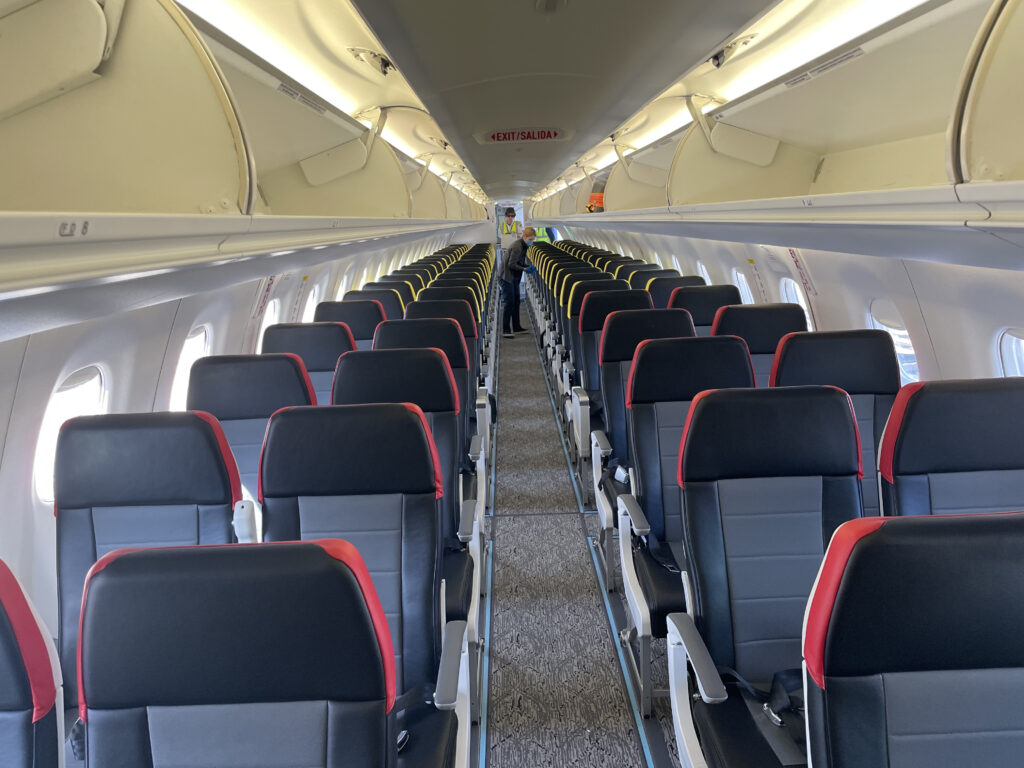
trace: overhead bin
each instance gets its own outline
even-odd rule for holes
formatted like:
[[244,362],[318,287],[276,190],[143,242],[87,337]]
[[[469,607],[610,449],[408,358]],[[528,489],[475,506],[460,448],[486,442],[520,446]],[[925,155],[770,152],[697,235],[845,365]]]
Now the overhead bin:
[[[252,159],[230,95],[207,48],[175,4],[167,0],[131,0],[127,2],[109,56],[91,82],[0,120],[0,211],[83,211],[236,214],[249,212],[255,188]],[[41,0],[0,20],[4,24],[24,15],[37,22],[20,31],[40,49],[52,57],[68,42],[49,38],[53,27],[41,12],[52,0]],[[5,67],[8,73],[24,69],[24,61],[15,68]],[[105,31],[99,50],[101,56],[107,36]]]

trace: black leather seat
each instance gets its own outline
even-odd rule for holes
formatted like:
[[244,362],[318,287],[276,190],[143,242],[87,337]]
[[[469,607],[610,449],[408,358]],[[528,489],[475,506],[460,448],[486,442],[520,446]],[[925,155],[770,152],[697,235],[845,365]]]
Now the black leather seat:
[[774,304],[732,305],[722,306],[717,310],[710,335],[735,335],[745,340],[751,355],[758,387],[768,387],[774,356],[779,342],[786,334],[807,331],[806,316],[798,303],[775,303]]
[[803,642],[808,740],[813,763],[817,768],[977,766],[1011,768],[1021,765],[1024,667],[1020,633],[1024,626],[1024,515],[1018,513],[906,518],[869,518],[840,526],[830,545],[807,610]]
[[444,514],[442,503],[444,488],[440,458],[422,411],[410,403],[296,408],[282,411],[270,419],[261,464],[261,498],[265,541],[309,540],[327,537],[342,538],[356,546],[365,560],[394,639],[398,691],[414,695],[435,683],[442,657],[454,652],[457,667],[467,628],[464,622],[444,622],[441,587]]
[[55,496],[59,623],[58,643],[64,683],[65,707],[77,707],[76,652],[83,587],[88,571],[101,556],[117,548],[229,543],[235,540],[232,524],[233,506],[242,499],[239,472],[224,433],[214,416],[200,412],[152,413],[99,415],[72,419],[62,427],[57,442],[55,468]]
[[616,506],[620,526],[619,550],[626,603],[637,631],[636,646],[641,682],[641,703],[649,714],[651,702],[651,637],[665,638],[667,614],[687,609],[681,574],[686,565],[683,538],[683,497],[676,478],[682,434],[692,400],[702,391],[753,386],[753,372],[745,343],[738,337],[670,338],[640,341],[634,355],[626,387],[626,422],[634,471],[632,496],[622,496],[622,506],[632,510],[636,504],[647,522],[647,532],[639,534],[631,530],[630,519]]
[[722,284],[707,286],[684,286],[673,289],[669,299],[668,307],[685,309],[690,312],[698,336],[709,336],[718,310],[724,306],[741,304],[742,300],[738,289],[735,285]]
[[645,270],[631,273],[628,281],[631,288],[637,289],[648,290],[648,286],[651,281],[660,278],[665,278],[680,277],[679,272],[674,269],[669,269],[660,268],[653,270]]
[[[471,383],[475,388],[480,382],[480,357],[481,353],[479,331],[471,304],[467,300],[458,299],[436,300],[418,300],[407,306],[405,319],[437,319],[446,318],[455,320],[462,330],[469,357],[471,372]],[[472,401],[463,404],[469,409],[473,406]]]
[[[848,395],[834,387],[793,387],[789,388],[720,390],[698,394],[692,402],[682,441],[679,476],[685,498],[683,532],[686,567],[682,577],[692,599],[687,612],[667,616],[670,676],[677,733],[684,737],[679,749],[701,749],[709,767],[806,765],[801,713],[790,709],[801,682],[801,635],[805,605],[832,533],[842,523],[862,516],[860,450],[856,422]],[[776,685],[782,692],[781,701],[773,699],[765,711],[763,698]],[[724,685],[720,671],[728,669],[726,678],[746,682]]]
[[864,474],[862,490],[866,515],[880,515],[876,468],[877,462],[876,450],[900,385],[899,366],[891,336],[883,330],[864,329],[860,330],[787,334],[779,341],[770,379],[770,386],[828,385],[837,386],[849,394],[857,417],[862,446]]
[[705,285],[704,279],[699,276],[681,276],[677,275],[671,275],[651,277],[645,287],[651,295],[655,308],[668,308],[672,293],[679,287],[696,287]]
[[383,308],[387,319],[400,319],[404,314],[404,305],[400,293],[395,289],[363,289],[347,291],[342,298],[342,302],[357,301],[378,301]]
[[42,622],[15,576],[5,563],[0,559],[0,758],[4,768],[57,768],[63,746],[60,734],[63,730],[63,712],[57,701],[60,694],[61,676],[57,655],[49,631]]
[[[455,763],[456,714],[420,704],[405,711],[396,691],[409,660],[401,657],[403,633],[390,630],[385,615],[389,596],[384,584],[374,584],[363,558],[352,544],[335,539],[244,547],[193,547],[111,552],[96,566],[85,587],[81,645],[81,718],[87,722],[88,764],[153,768],[164,765],[214,766],[241,765],[281,768],[312,765],[334,768],[354,765],[387,768],[419,756],[437,755],[418,764],[442,767]],[[398,756],[398,731],[409,731],[409,745]],[[432,634],[427,630],[417,640],[429,648]]]
[[[187,399],[187,409],[211,413],[219,422],[238,467],[245,495],[254,500],[258,483],[260,453],[268,418],[282,407],[316,405],[318,401],[301,360],[292,354],[210,356],[199,359],[191,368]],[[324,324],[337,329],[336,324]],[[329,402],[329,394],[323,402]]]
[[405,276],[397,275],[388,275],[378,277],[374,281],[364,284],[362,290],[394,290],[398,292],[405,306],[414,301],[418,290],[414,289],[412,279]]
[[388,319],[384,306],[379,300],[321,302],[315,309],[314,318],[315,322],[342,322],[349,328],[358,349],[368,349],[372,347],[373,335],[378,325]]
[[282,353],[298,355],[304,365],[316,396],[316,403],[326,404],[330,401],[331,385],[335,365],[342,354],[357,349],[357,343],[350,329],[344,322],[314,322],[271,325],[265,330],[261,349],[262,353]]
[[903,387],[897,396],[879,448],[879,465],[882,511],[885,516],[906,516],[1011,511],[1024,509],[1024,442],[1020,437],[1018,414],[1024,412],[1024,378],[1009,377],[996,379],[956,380],[914,383]]

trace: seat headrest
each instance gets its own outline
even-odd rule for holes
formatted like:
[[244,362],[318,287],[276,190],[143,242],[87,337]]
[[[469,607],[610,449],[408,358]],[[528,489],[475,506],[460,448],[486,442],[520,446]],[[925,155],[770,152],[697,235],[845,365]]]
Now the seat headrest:
[[279,354],[207,356],[195,362],[190,373],[186,406],[188,410],[208,412],[219,420],[256,419],[268,417],[283,406],[316,405],[316,397],[305,367],[297,354]]
[[53,710],[56,700],[55,670],[59,676],[59,667],[53,664],[43,625],[30,603],[20,583],[6,564],[0,559],[0,711],[33,710],[32,723],[37,722]]
[[375,290],[394,291],[399,295],[403,303],[406,304],[412,301],[415,295],[412,285],[401,278],[397,278],[391,281],[387,281],[379,277],[376,281],[366,283],[362,286],[362,290]]
[[613,311],[653,308],[650,294],[643,290],[614,290],[610,291],[592,291],[586,294],[580,308],[578,328],[580,333],[603,330],[605,320]]
[[432,284],[420,292],[417,298],[420,300],[446,300],[459,299],[467,301],[473,309],[474,313],[474,318],[478,323],[480,318],[477,310],[476,295],[470,286],[447,286],[443,285],[439,286]]
[[632,262],[623,263],[615,272],[615,277],[619,279],[625,279],[629,280],[634,273],[638,271],[661,271],[661,266],[640,260],[635,260]]
[[388,319],[396,319],[401,317],[404,312],[404,303],[399,292],[394,289],[361,289],[345,292],[342,302],[371,300],[380,302]]
[[599,352],[599,363],[608,363],[632,360],[637,346],[642,340],[657,338],[691,337],[695,335],[694,327],[688,311],[675,309],[640,309],[638,310],[620,310],[612,312],[606,317],[600,341]]
[[55,469],[56,509],[100,507],[190,504],[203,505],[233,504],[242,498],[237,466],[220,425],[211,414],[196,411],[98,415],[74,418],[64,424],[58,436]]
[[342,405],[376,403],[414,403],[426,412],[460,412],[460,404],[456,383],[446,355],[440,349],[418,348],[350,352],[342,356],[338,361],[333,384],[332,405]]
[[751,388],[755,386],[754,372],[745,342],[737,336],[649,339],[640,342],[635,352],[627,386],[626,407],[631,408],[634,403],[677,402],[691,401],[702,391],[712,389]]
[[387,321],[379,325],[374,336],[373,349],[437,348],[445,353],[452,368],[457,369],[469,368],[469,355],[462,330],[457,321],[450,318],[423,318],[391,321]]
[[411,282],[416,292],[426,286],[427,279],[423,276],[428,275],[432,276],[432,271],[427,267],[405,267],[396,270],[389,275],[378,279],[384,282],[388,282],[392,279],[396,279]]
[[638,288],[648,290],[649,281],[659,278],[679,277],[679,272],[674,269],[659,269],[652,270],[641,270],[630,275],[629,281],[631,288]]
[[574,318],[578,316],[585,297],[590,291],[617,291],[630,290],[627,281],[612,279],[610,275],[604,273],[604,277],[593,276],[574,283],[570,291],[567,312],[568,318]]
[[115,550],[97,561],[86,578],[79,644],[79,716],[86,722],[89,710],[113,710],[152,705],[169,707],[297,701],[380,701],[383,711],[391,711],[396,691],[394,651],[385,616],[365,564],[353,545],[337,540],[261,544]]
[[808,673],[822,690],[831,678],[922,671],[1024,668],[1024,645],[1020,641],[1024,626],[1024,513],[867,518],[846,522],[836,530],[826,554],[806,612],[803,646]]
[[661,276],[654,276],[649,278],[644,287],[651,293],[654,300],[655,306],[668,307],[671,296],[674,290],[681,287],[693,287],[705,285],[704,279],[699,276],[681,276],[677,273]]
[[308,371],[332,371],[339,356],[356,348],[356,342],[352,332],[348,325],[342,322],[313,322],[270,325],[264,332],[262,348],[263,353],[281,352],[299,355]]
[[467,299],[434,299],[432,300],[417,300],[406,306],[405,319],[429,319],[448,318],[456,320],[459,324],[465,338],[479,338],[479,327],[476,321],[473,307]]
[[716,313],[711,331],[711,335],[735,335],[745,339],[752,354],[774,354],[781,338],[789,333],[807,331],[806,316],[798,303],[776,303],[775,304],[729,305],[720,307]]
[[320,302],[315,309],[314,322],[340,322],[345,324],[356,339],[368,339],[372,337],[377,325],[388,318],[381,302],[374,300],[349,300],[343,301]]
[[673,289],[668,304],[669,308],[682,308],[690,312],[696,326],[711,326],[719,309],[724,306],[741,304],[742,300],[738,288],[733,285],[720,285],[700,286],[690,285]]
[[418,406],[411,404],[379,404],[305,407],[280,410],[269,420],[260,463],[258,500],[280,497],[434,493],[436,498],[443,497],[443,484],[438,453],[423,413]]
[[863,476],[859,434],[852,404],[848,395],[836,387],[793,387],[772,389],[740,389],[704,391],[692,400],[681,441],[678,480],[680,486],[689,481],[710,481],[735,478],[798,476]]
[[861,394],[895,395],[900,387],[900,373],[892,337],[883,330],[865,329],[833,332],[805,332],[788,334],[779,341],[771,372],[770,386],[817,385],[831,385],[840,387],[852,395]]
[[884,432],[879,451],[879,472],[892,484],[894,476],[932,473],[1024,469],[1024,444],[1016,416],[1024,411],[1024,378],[1007,378],[920,382],[904,386],[897,395]]

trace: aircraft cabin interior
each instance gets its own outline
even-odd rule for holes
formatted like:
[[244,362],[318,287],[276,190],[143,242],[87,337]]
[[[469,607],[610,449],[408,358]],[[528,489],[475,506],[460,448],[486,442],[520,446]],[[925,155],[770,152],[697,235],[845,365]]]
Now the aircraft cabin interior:
[[1024,0],[437,0],[0,0],[0,768],[1019,768],[1024,752],[1024,143]]

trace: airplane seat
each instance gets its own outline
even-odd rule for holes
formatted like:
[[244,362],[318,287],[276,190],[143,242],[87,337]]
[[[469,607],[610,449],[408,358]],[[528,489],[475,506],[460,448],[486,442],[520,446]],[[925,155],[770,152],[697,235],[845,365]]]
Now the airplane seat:
[[330,402],[332,380],[337,360],[344,353],[357,349],[357,341],[347,324],[340,322],[315,322],[311,323],[295,323],[270,325],[264,332],[261,350],[263,354],[272,353],[284,353],[297,355],[304,365],[316,396],[315,403],[287,403],[291,404],[325,404]]
[[631,288],[647,290],[649,283],[653,280],[660,278],[677,278],[681,276],[677,269],[666,269],[658,267],[658,269],[637,271],[631,274],[628,281]]
[[382,302],[375,300],[346,300],[322,302],[317,305],[314,314],[314,322],[327,322],[344,323],[349,329],[355,341],[357,349],[370,349],[372,345],[373,335],[378,325],[389,318]]
[[[472,598],[473,562],[465,545],[471,536],[473,520],[473,505],[467,505],[465,511],[460,504],[462,468],[459,434],[460,403],[452,370],[444,353],[435,348],[376,350],[346,354],[338,361],[331,403],[335,405],[354,405],[378,403],[414,403],[423,413],[437,449],[442,471],[445,509],[443,532],[445,541],[444,574],[446,581],[446,602],[448,618],[466,619]],[[462,520],[464,513],[468,514],[469,521]]]
[[691,313],[695,327],[698,336],[710,336],[715,316],[720,307],[741,304],[742,300],[738,288],[733,285],[722,284],[705,286],[682,286],[672,290],[667,307],[685,309]]
[[580,341],[580,385],[595,402],[600,403],[600,344],[606,318],[615,311],[653,308],[649,294],[642,290],[589,291],[582,300],[577,325]]
[[807,331],[806,315],[799,304],[791,303],[747,304],[721,306],[716,312],[710,335],[734,335],[745,339],[751,354],[757,387],[768,387],[770,380],[770,374],[775,353],[779,342],[785,334]]
[[477,297],[473,289],[466,285],[438,285],[436,280],[431,286],[425,289],[418,296],[418,300],[446,300],[461,299],[467,301],[473,309],[475,318],[478,325],[478,337],[485,337],[487,332],[486,324],[487,318],[482,315]]
[[603,273],[574,282],[569,293],[569,299],[565,308],[563,322],[565,347],[562,363],[568,361],[569,367],[562,376],[562,389],[579,383],[577,371],[582,356],[578,320],[584,298],[592,291],[615,291],[628,290],[628,282],[613,279],[610,275]]
[[209,413],[187,411],[86,416],[74,418],[64,424],[58,436],[55,461],[55,500],[59,623],[58,645],[64,682],[65,708],[77,706],[76,652],[81,601],[87,572],[100,557],[117,548],[231,543],[237,540],[233,528],[234,505],[242,499],[241,483],[236,463],[220,423]]
[[[466,639],[466,622],[445,622],[442,583],[443,511],[443,475],[438,452],[422,411],[412,403],[293,408],[279,412],[270,419],[261,464],[261,496],[265,542],[342,538],[360,550],[381,601],[394,642],[397,690],[419,701],[427,701],[439,676],[448,679],[446,669],[458,666]],[[458,672],[454,682],[449,681],[435,699],[438,709],[455,709]]]
[[415,293],[411,282],[403,277],[379,276],[374,281],[366,283],[362,286],[361,290],[391,290],[398,293],[403,305],[406,306],[415,299]]
[[281,407],[315,405],[319,402],[301,360],[295,354],[279,354],[207,356],[199,359],[191,368],[186,404],[188,410],[210,413],[219,421],[238,467],[243,488],[254,496],[258,482],[258,466],[261,447],[268,419]]
[[1024,508],[1024,447],[1016,416],[1024,411],[1024,377],[920,382],[903,386],[896,398],[879,447],[879,467],[882,513],[887,516],[908,516],[1010,511]]
[[854,406],[861,438],[865,475],[862,486],[866,516],[880,515],[877,478],[877,447],[900,385],[899,365],[891,336],[885,331],[870,329],[848,331],[795,333],[784,336],[777,347],[770,378],[770,386],[830,385],[839,387],[848,393]]
[[[388,768],[443,743],[441,759],[424,765],[449,766],[454,762],[455,716],[417,703],[400,713],[405,703],[396,693],[397,667],[394,648],[401,648],[401,633],[391,632],[374,582],[361,555],[351,543],[334,539],[241,547],[225,546],[113,551],[95,565],[86,584],[81,639],[81,719],[87,723],[88,764],[144,767],[249,765],[270,768],[303,765],[336,768],[353,765]],[[398,756],[398,734],[404,727],[410,734],[407,748]],[[408,728],[415,712],[418,728]]]
[[598,282],[614,282],[611,276],[593,268],[581,271],[573,270],[563,271],[557,291],[557,311],[555,315],[556,327],[563,344],[570,344],[570,335],[569,328],[571,324],[570,311],[573,295],[576,291],[576,286],[582,283],[591,284]]
[[384,310],[387,319],[400,319],[404,314],[404,304],[400,294],[395,288],[381,289],[374,289],[363,288],[346,292],[342,298],[342,302],[367,300],[380,302]]
[[[462,330],[470,360],[471,374],[471,382],[478,387],[481,383],[481,340],[479,336],[479,330],[472,307],[469,302],[459,299],[418,300],[408,305],[406,309],[405,319],[440,319],[447,318],[455,320]],[[472,407],[472,403],[464,403],[465,407]]]
[[1024,561],[1024,515],[1019,513],[907,518],[869,518],[841,525],[831,542],[807,608],[803,642],[808,740],[813,765],[819,768],[923,766],[978,766],[1008,768],[1021,765],[1023,704],[1019,691],[1024,679],[1024,660],[1020,640],[1024,625],[1021,565]]
[[639,663],[641,700],[649,714],[651,701],[650,637],[665,638],[667,614],[687,609],[681,574],[686,564],[683,536],[683,497],[676,478],[683,429],[692,400],[703,390],[754,387],[753,370],[745,342],[737,337],[662,338],[643,340],[637,346],[629,372],[625,402],[634,484],[631,494],[620,495],[616,506],[619,528],[619,551],[626,604],[638,633],[635,639],[643,663]]
[[663,276],[650,277],[645,287],[651,295],[655,308],[668,308],[671,296],[675,289],[681,287],[696,287],[705,285],[704,279],[699,276],[681,276],[676,273]]
[[632,276],[639,271],[649,272],[662,271],[660,265],[636,259],[631,262],[617,265],[614,273],[615,279],[624,279],[632,285]]
[[52,638],[17,579],[6,563],[0,560],[0,757],[5,768],[57,768],[62,749],[64,717],[57,700],[62,697],[60,664]]
[[692,402],[683,434],[678,481],[685,497],[682,526],[686,564],[682,577],[689,610],[667,615],[671,700],[679,749],[702,750],[709,767],[806,765],[801,701],[801,633],[805,606],[828,543],[839,524],[862,516],[860,446],[852,405],[846,393],[833,386],[722,390],[699,393]]
[[[471,378],[471,368],[468,350],[463,332],[458,322],[450,318],[426,318],[422,319],[393,320],[382,323],[375,334],[373,350],[417,348],[433,348],[441,350],[446,356],[455,378],[460,403],[475,403],[476,391]],[[467,407],[460,410],[460,439],[465,451],[472,450],[473,435],[471,431],[470,416],[474,409]]]
[[435,291],[435,298],[437,289],[448,288],[468,288],[472,295],[471,304],[479,317],[481,315],[484,301],[483,292],[475,275],[460,275],[454,272],[457,267],[452,267],[447,270],[436,280],[431,285],[431,289]]

